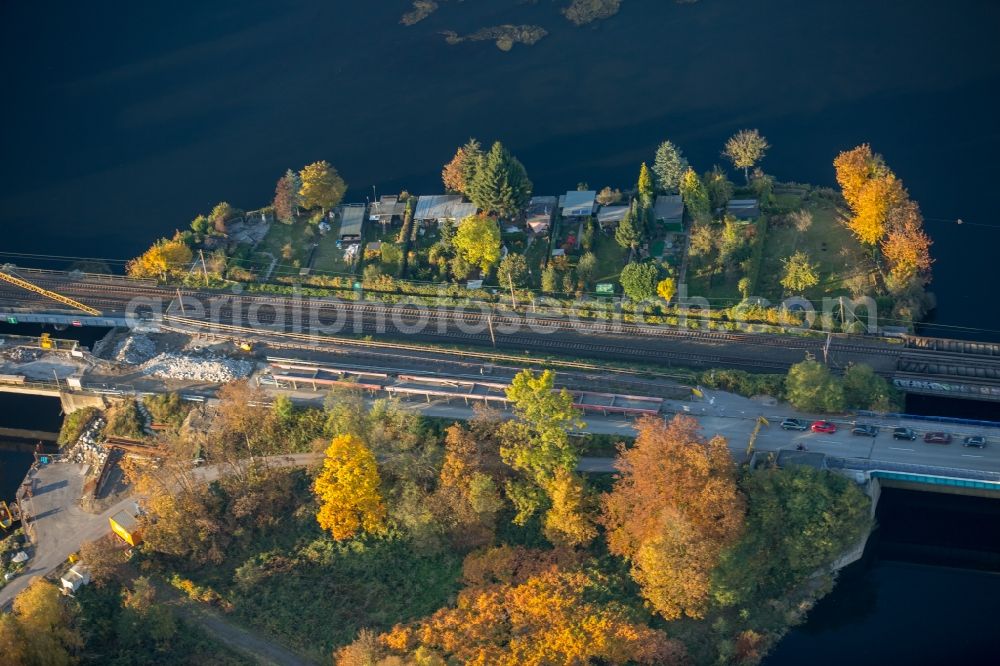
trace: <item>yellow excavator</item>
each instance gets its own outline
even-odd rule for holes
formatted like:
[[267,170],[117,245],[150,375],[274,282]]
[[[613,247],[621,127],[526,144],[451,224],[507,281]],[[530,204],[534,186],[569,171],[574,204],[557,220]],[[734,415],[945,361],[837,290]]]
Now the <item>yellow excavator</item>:
[[87,313],[93,316],[100,316],[102,312],[79,302],[57,293],[43,288],[33,284],[5,271],[0,271],[0,280],[10,283],[43,296],[50,299],[64,304]]

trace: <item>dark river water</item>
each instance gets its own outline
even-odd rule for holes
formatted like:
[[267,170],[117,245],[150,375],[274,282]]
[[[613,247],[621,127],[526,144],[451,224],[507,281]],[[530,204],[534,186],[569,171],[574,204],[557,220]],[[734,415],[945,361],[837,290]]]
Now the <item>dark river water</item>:
[[[100,3],[0,2],[0,68],[5,101],[0,107],[0,252],[127,258],[223,199],[246,209],[267,204],[283,170],[323,158],[336,165],[351,186],[349,200],[406,188],[418,194],[440,192],[439,168],[468,136],[503,140],[524,162],[539,194],[556,194],[583,182],[627,188],[660,141],[670,137],[701,171],[713,166],[728,135],[743,127],[758,127],[774,146],[762,166],[779,179],[834,185],[831,161],[838,152],[865,141],[881,152],[922,206],[934,244],[934,288],[939,300],[928,333],[979,338],[1000,336],[1000,308],[991,306],[1000,237],[994,194],[1000,138],[995,92],[1000,86],[1000,3],[992,1],[842,0],[835,2],[705,0],[689,6],[661,0],[626,0],[618,17],[592,27],[575,29],[558,16],[559,2],[518,3],[513,0],[448,3],[432,18],[409,29],[397,23],[409,1],[220,0],[131,3],[113,0]],[[905,553],[886,555],[874,547],[868,561],[846,573],[836,591],[786,640],[768,663],[974,663],[993,630],[985,625],[1000,590],[997,574],[954,567],[947,558],[913,564]],[[500,23],[541,23],[551,34],[535,46],[502,53],[488,42],[446,46],[438,30],[465,32]],[[0,425],[13,426],[13,416],[29,413],[0,400]],[[968,529],[997,531],[996,515]],[[4,475],[20,462],[0,454]],[[0,262],[30,260],[0,254]],[[947,411],[932,404],[920,411]]]

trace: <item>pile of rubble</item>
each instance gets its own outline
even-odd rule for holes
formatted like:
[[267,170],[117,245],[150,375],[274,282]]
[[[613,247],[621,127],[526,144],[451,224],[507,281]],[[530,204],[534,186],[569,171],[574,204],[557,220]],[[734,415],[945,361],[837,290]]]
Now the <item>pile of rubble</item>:
[[73,447],[67,452],[70,460],[77,463],[87,463],[99,469],[103,464],[108,452],[101,442],[103,429],[106,422],[102,416],[98,416],[89,423],[81,434]]
[[154,357],[142,365],[140,369],[142,374],[161,378],[219,383],[229,382],[249,376],[254,371],[254,364],[250,361],[230,358],[209,353],[200,356],[184,355],[172,352],[165,352]]
[[28,347],[22,347],[18,346],[0,351],[0,356],[14,362],[27,362],[34,361],[40,358],[44,355],[44,351],[40,349]]
[[138,365],[144,363],[153,357],[156,353],[156,344],[146,336],[139,334],[132,334],[119,343],[115,350],[114,357],[114,361],[131,365]]

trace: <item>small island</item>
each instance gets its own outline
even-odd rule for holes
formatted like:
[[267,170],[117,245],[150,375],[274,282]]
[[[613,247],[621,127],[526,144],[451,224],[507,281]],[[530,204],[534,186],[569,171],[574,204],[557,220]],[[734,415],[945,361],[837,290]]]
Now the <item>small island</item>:
[[506,24],[481,29],[468,35],[460,35],[453,31],[442,32],[448,44],[455,45],[467,41],[495,41],[497,47],[502,51],[510,51],[517,42],[529,46],[534,44],[546,36],[548,32],[540,26],[534,25],[518,25]]

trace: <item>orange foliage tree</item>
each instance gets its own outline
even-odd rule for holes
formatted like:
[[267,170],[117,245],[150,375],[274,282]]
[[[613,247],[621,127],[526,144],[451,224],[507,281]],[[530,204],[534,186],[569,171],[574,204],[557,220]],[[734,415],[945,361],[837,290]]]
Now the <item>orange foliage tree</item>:
[[634,448],[622,451],[616,464],[620,475],[611,492],[603,497],[603,517],[610,551],[631,561],[633,578],[640,584],[643,595],[664,618],[672,620],[685,615],[696,618],[703,617],[709,601],[710,576],[723,550],[735,542],[743,531],[746,501],[737,488],[735,467],[724,438],[715,437],[707,441],[702,437],[696,419],[677,415],[667,426],[660,419],[645,417],[637,423],[638,436]]
[[872,178],[866,182],[858,193],[853,216],[848,222],[848,226],[858,239],[866,245],[875,246],[886,234],[888,221],[892,211],[907,200],[908,195],[895,175],[890,172],[878,177]]
[[380,638],[390,654],[420,657],[420,663],[458,663],[497,666],[512,666],[554,664],[586,664],[598,660],[618,664],[628,663],[670,665],[683,663],[686,657],[683,647],[662,633],[634,620],[629,610],[616,603],[597,604],[587,599],[587,593],[598,584],[586,574],[553,569],[530,577],[522,583],[470,589],[460,593],[456,607],[441,609],[428,618],[408,626],[398,626]]
[[881,243],[882,252],[889,263],[892,277],[901,283],[929,271],[932,262],[929,251],[931,240],[922,229],[922,218],[916,204],[911,201],[907,201],[892,212],[889,219],[889,231]]

